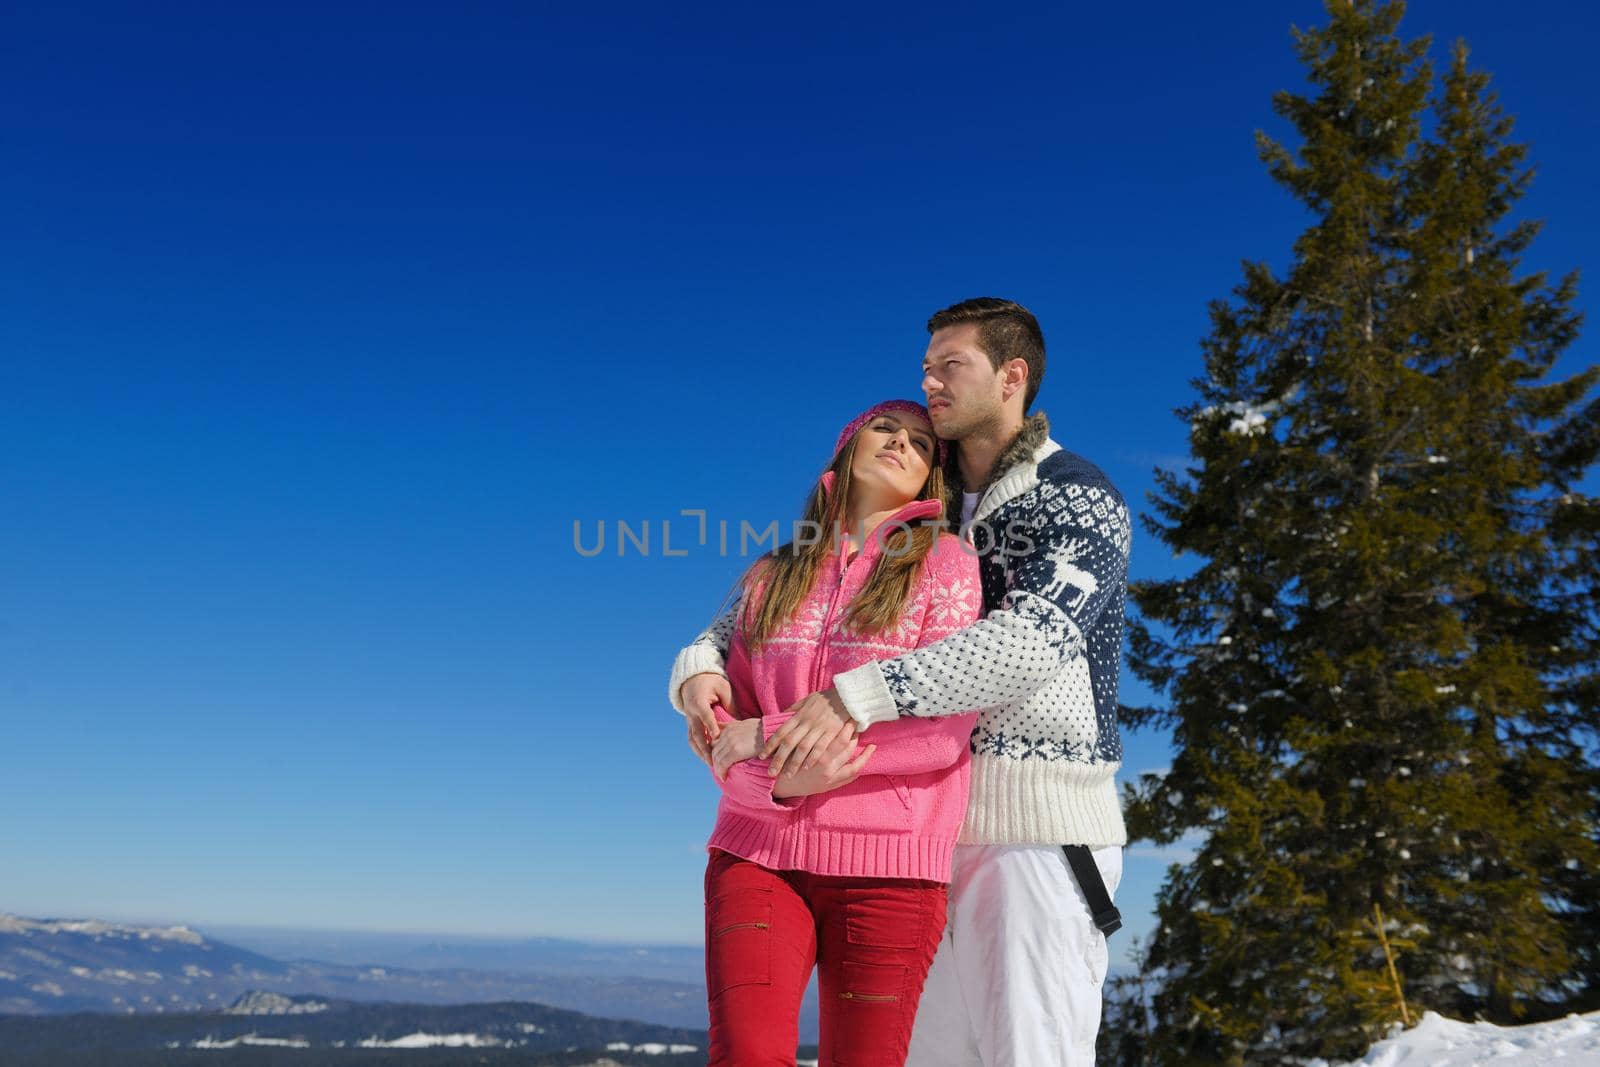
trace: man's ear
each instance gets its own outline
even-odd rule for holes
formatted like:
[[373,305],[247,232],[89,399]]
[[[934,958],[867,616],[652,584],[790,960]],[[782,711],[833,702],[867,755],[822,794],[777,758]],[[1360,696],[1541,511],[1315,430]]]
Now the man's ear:
[[1008,400],[1014,395],[1025,390],[1027,385],[1028,366],[1025,360],[1017,358],[1009,361],[1002,367],[1002,400]]

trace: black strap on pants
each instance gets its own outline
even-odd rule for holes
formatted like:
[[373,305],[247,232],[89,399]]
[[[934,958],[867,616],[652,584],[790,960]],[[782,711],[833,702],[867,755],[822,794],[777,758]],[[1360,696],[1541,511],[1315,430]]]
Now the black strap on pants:
[[1120,911],[1113,905],[1104,880],[1089,848],[1082,845],[1063,845],[1063,849],[1069,864],[1083,892],[1092,914],[1094,924],[1107,938],[1122,926]]

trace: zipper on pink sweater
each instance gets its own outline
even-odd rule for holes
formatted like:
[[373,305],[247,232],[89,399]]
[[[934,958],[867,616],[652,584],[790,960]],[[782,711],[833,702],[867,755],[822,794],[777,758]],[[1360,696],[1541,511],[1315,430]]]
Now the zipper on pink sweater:
[[[818,651],[813,664],[811,682],[811,692],[818,692],[821,687],[823,670],[829,647],[829,642],[840,591],[845,583],[850,568],[858,564],[869,555],[868,548],[873,538],[867,537],[854,557],[847,562],[844,559],[848,543],[841,545],[836,557],[839,568],[839,577],[830,597]],[[933,501],[914,501],[898,510],[887,521],[912,519],[938,511],[938,503]]]
[[[848,573],[848,566],[843,560],[844,550],[842,546],[839,553],[839,577],[831,593],[828,608],[825,614],[822,633],[817,653],[813,663],[811,686],[811,692],[817,692],[821,687],[821,678],[827,655],[838,598]],[[865,554],[865,546],[857,555],[857,561]]]

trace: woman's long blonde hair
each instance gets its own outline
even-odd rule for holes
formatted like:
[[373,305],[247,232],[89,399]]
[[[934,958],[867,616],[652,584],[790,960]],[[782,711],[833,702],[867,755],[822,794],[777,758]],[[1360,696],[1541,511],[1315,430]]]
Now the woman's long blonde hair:
[[[756,653],[796,614],[813,589],[821,565],[836,548],[831,535],[836,530],[842,530],[851,486],[850,473],[860,430],[830,464],[833,486],[829,492],[826,477],[820,478],[808,497],[803,516],[807,529],[821,531],[821,536],[807,543],[788,542],[757,560],[740,580],[744,598],[739,623],[749,651]],[[850,603],[846,616],[846,625],[859,633],[876,633],[890,628],[898,619],[919,578],[923,563],[941,531],[939,527],[919,524],[911,527],[896,526],[883,537],[883,548],[865,585]],[[933,499],[947,506],[944,472],[934,463],[917,499]]]

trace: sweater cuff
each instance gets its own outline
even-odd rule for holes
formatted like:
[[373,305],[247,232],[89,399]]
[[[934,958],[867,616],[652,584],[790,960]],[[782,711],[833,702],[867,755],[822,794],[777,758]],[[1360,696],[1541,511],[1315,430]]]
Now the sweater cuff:
[[777,782],[768,772],[768,760],[744,760],[730,766],[726,782],[721,783],[728,798],[750,811],[768,815],[789,814],[796,810],[804,798],[777,798],[772,792]]
[[697,673],[715,673],[727,677],[722,656],[718,651],[704,643],[696,643],[683,648],[676,657],[669,680],[669,701],[672,707],[681,714],[686,714],[680,698],[681,685]]
[[899,717],[899,711],[883,677],[878,662],[871,661],[851,670],[835,675],[833,679],[834,685],[847,711],[861,732],[875,723],[893,721]]

